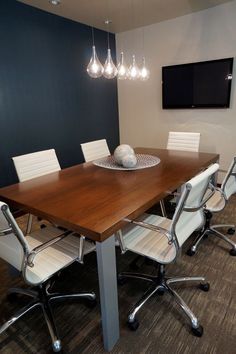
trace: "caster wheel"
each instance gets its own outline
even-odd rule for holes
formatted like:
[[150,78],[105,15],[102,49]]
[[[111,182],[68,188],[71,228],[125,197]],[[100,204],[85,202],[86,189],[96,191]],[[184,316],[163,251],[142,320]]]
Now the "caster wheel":
[[235,250],[234,248],[229,251],[229,252],[231,256],[236,256],[236,248]]
[[234,228],[230,228],[227,230],[227,234],[231,235],[235,234],[235,229]]
[[86,307],[91,308],[91,309],[95,307],[96,307],[97,303],[97,300],[96,299],[92,300],[86,299],[85,301]]
[[163,296],[165,292],[166,291],[162,288],[163,289],[158,289],[157,293],[159,296]]
[[195,328],[192,327],[191,329],[194,336],[199,337],[201,337],[203,334],[203,328],[200,324],[199,327]]
[[6,297],[7,298],[7,302],[8,300],[11,304],[11,302],[16,302],[18,299],[18,297],[16,293],[8,293]]
[[118,285],[122,286],[123,285],[126,283],[126,279],[123,277],[119,277],[118,275],[117,281]]
[[199,288],[205,292],[208,292],[210,288],[210,284],[208,283],[201,283],[199,286]]
[[61,341],[59,340],[55,340],[57,341],[53,342],[52,347],[54,352],[61,352],[62,347],[61,346]]
[[128,326],[132,331],[136,331],[138,329],[139,325],[139,321],[136,319],[133,320],[135,321],[129,322],[130,321],[127,322]]
[[191,249],[193,248],[189,248],[186,253],[188,256],[193,256],[195,253],[196,252]]

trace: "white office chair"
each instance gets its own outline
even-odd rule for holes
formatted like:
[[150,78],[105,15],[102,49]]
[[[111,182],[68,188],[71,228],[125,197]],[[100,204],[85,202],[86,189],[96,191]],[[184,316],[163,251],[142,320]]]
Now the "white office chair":
[[59,162],[54,149],[50,149],[48,150],[40,151],[32,153],[22,155],[14,157],[12,159],[14,163],[17,174],[20,182],[22,182],[54,172],[61,170]]
[[61,342],[58,335],[51,308],[52,302],[70,299],[87,299],[91,305],[95,305],[95,293],[73,293],[69,294],[51,293],[50,288],[52,276],[71,264],[77,259],[78,255],[80,240],[69,231],[63,231],[51,226],[33,232],[28,236],[24,236],[8,207],[5,203],[0,202],[0,257],[21,272],[24,282],[33,287],[33,289],[15,288],[9,290],[9,294],[19,294],[28,296],[32,299],[29,304],[20,310],[6,322],[0,326],[0,335],[24,315],[38,307],[42,310],[51,337],[53,350],[57,352],[61,350]]
[[227,172],[220,188],[216,188],[215,192],[211,199],[209,199],[205,206],[206,222],[202,231],[195,241],[193,245],[187,252],[188,255],[193,256],[196,252],[198,246],[201,241],[208,235],[214,235],[218,237],[227,243],[232,246],[229,252],[231,256],[236,256],[236,243],[231,240],[224,234],[217,229],[222,228],[228,228],[227,234],[231,235],[235,233],[235,225],[228,225],[224,224],[214,225],[210,225],[210,222],[213,215],[215,213],[222,211],[231,196],[236,193],[236,157],[234,157]]
[[[167,146],[167,150],[171,150],[188,151],[198,152],[199,151],[200,139],[200,133],[190,132],[169,132]],[[160,202],[163,217],[164,216],[166,216],[166,212],[164,202],[162,199]],[[172,204],[176,204],[176,202],[177,198],[175,197],[170,201]]]
[[199,151],[200,137],[200,133],[190,132],[169,132],[168,140],[167,145],[167,149],[170,150],[190,151],[197,152]]
[[[20,183],[28,180],[48,174],[54,172],[60,171],[61,168],[54,149],[47,150],[31,153],[18,156],[12,158],[16,171]],[[32,227],[32,222],[33,218],[32,214],[29,214],[26,230],[26,234],[30,234]]]
[[[14,163],[19,180],[21,182],[27,181],[37,177],[43,176],[50,173],[60,171],[61,169],[56,153],[54,149],[50,149],[48,150],[40,151],[19,156],[12,158]],[[80,239],[79,257],[78,259],[80,263],[83,263],[84,256],[89,253],[95,250],[95,245],[91,242],[85,239],[82,235]],[[30,235],[32,228],[32,220],[33,218],[31,214],[29,214],[28,222],[27,223],[26,234]]]
[[130,251],[148,258],[155,261],[159,266],[159,271],[157,275],[148,275],[136,273],[120,273],[117,280],[122,283],[127,278],[135,278],[145,280],[152,284],[152,285],[140,300],[136,304],[129,313],[128,318],[128,325],[132,330],[136,330],[139,325],[136,315],[142,307],[154,294],[167,292],[172,295],[174,299],[190,320],[193,334],[200,337],[203,333],[203,329],[196,317],[178,294],[172,288],[172,284],[183,282],[188,282],[195,281],[200,282],[200,288],[205,291],[209,291],[209,284],[205,282],[205,277],[185,277],[171,278],[165,276],[165,265],[174,262],[181,247],[194,231],[201,228],[204,224],[204,216],[203,207],[206,202],[214,192],[213,190],[205,196],[211,177],[215,174],[219,167],[219,164],[214,164],[206,170],[193,178],[185,184],[178,204],[172,220],[155,215],[148,215],[140,221],[125,219],[123,220],[136,226],[124,228],[118,235],[123,252]]
[[81,144],[81,147],[85,161],[85,162],[89,162],[103,157],[110,156],[110,152],[105,138],[100,140],[92,141],[90,142]]
[[[101,158],[105,157],[110,156],[110,152],[108,147],[106,139],[100,139],[102,140],[98,140],[85,143],[81,144],[81,147],[83,155],[85,162],[90,162],[95,160]],[[116,246],[119,246],[119,244],[117,240],[116,241]],[[85,241],[85,237],[83,237],[84,242]]]

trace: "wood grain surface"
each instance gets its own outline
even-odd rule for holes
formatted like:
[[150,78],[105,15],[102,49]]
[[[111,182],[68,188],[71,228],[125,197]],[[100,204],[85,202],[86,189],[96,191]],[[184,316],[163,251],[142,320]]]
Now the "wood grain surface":
[[188,152],[159,149],[136,148],[136,152],[158,156],[162,160],[156,167],[133,171],[122,171],[110,170],[95,166],[92,162],[78,165],[25,182],[12,185],[0,189],[0,199],[6,202],[11,206],[15,206],[56,223],[60,225],[78,232],[96,241],[102,241],[123,226],[122,218],[127,217],[135,218],[145,211],[196,174],[202,169],[217,161],[220,155],[215,154]]

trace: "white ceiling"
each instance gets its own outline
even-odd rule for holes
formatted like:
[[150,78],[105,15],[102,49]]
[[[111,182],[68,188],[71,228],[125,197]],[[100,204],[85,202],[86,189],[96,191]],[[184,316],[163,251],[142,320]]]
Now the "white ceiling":
[[108,30],[104,22],[107,19],[111,20],[110,29],[111,32],[120,32],[147,25],[188,14],[219,5],[233,0],[61,0],[61,4],[56,6],[51,4],[48,0],[17,0],[24,3],[60,16],[74,20],[78,22],[93,26],[97,28]]

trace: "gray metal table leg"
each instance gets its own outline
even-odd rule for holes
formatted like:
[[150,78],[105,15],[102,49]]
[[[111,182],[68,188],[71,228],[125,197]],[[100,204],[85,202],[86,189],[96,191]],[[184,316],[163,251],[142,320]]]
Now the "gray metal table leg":
[[118,305],[117,282],[116,264],[115,243],[115,239],[113,235],[106,240],[100,243],[96,242],[97,259],[98,269],[99,282],[100,294],[101,310],[102,322],[103,338],[104,346],[105,350],[110,351],[115,345],[119,338],[119,320]]

